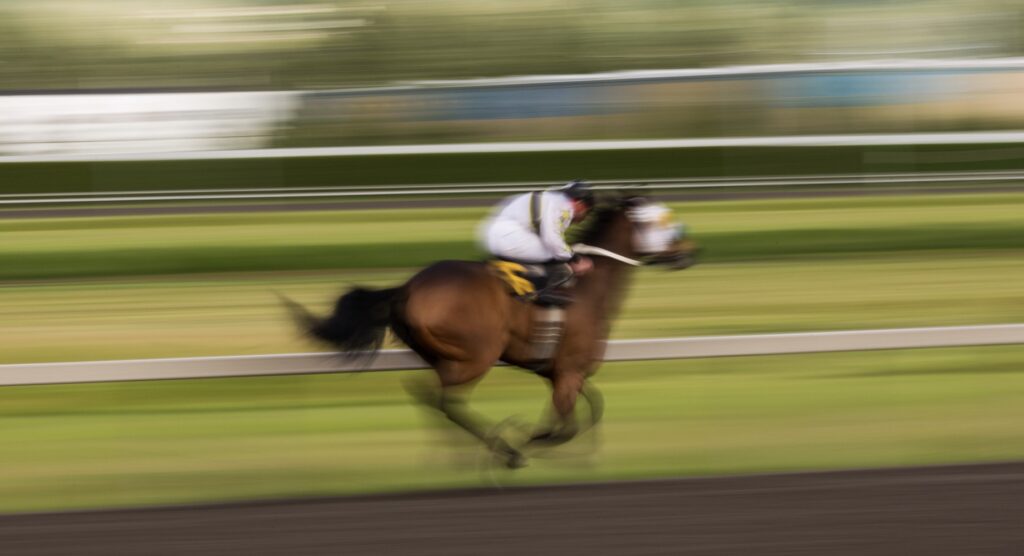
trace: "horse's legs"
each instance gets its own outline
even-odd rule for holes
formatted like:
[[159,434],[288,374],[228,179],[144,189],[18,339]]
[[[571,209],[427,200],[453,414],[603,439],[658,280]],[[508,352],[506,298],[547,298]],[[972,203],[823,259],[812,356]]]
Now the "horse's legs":
[[418,400],[439,411],[450,421],[482,442],[493,452],[503,458],[506,465],[511,468],[517,468],[525,465],[526,461],[522,454],[508,443],[488,420],[468,407],[465,398],[467,387],[489,370],[490,364],[481,362],[477,364],[469,362],[445,360],[434,365],[441,382],[440,388],[430,393],[421,390],[412,393]]
[[506,465],[510,468],[518,468],[526,465],[526,461],[523,455],[500,436],[500,431],[495,431],[494,425],[490,423],[477,413],[469,408],[464,398],[458,395],[449,388],[442,388],[438,408],[449,420],[471,434],[482,442],[493,452],[503,458]]
[[601,420],[603,416],[604,406],[604,399],[602,394],[599,389],[588,381],[585,380],[580,392],[582,396],[587,402],[589,406],[589,423],[579,432],[583,432],[597,425]]
[[585,377],[580,373],[560,373],[553,378],[553,390],[552,397],[554,413],[554,418],[550,426],[537,432],[531,437],[529,444],[533,445],[540,444],[551,446],[564,443],[575,437],[579,431],[574,412],[577,399],[585,384]]

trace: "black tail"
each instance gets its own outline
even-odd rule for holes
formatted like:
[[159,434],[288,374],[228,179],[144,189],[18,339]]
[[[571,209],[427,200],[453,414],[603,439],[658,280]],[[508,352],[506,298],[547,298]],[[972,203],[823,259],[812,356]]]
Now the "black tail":
[[301,305],[282,296],[282,301],[286,304],[301,327],[312,336],[330,344],[340,351],[356,356],[370,356],[379,350],[384,340],[386,331],[392,320],[395,299],[400,288],[377,290],[357,287],[340,297],[337,302],[333,313],[326,318],[320,318],[311,314]]

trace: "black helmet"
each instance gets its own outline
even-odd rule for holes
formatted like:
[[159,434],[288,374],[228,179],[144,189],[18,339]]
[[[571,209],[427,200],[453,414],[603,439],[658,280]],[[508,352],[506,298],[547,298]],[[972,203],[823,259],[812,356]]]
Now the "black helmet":
[[585,181],[579,180],[574,180],[562,188],[562,190],[568,198],[581,201],[588,207],[592,207],[595,203],[595,197],[593,192]]

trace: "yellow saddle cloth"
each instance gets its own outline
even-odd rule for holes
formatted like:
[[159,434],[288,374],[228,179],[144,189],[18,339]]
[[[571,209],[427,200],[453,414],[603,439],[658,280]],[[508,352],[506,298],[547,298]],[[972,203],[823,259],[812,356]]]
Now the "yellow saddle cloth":
[[497,276],[503,280],[512,292],[517,296],[528,296],[536,292],[536,285],[527,277],[528,271],[525,265],[511,261],[499,260],[492,260],[487,263]]

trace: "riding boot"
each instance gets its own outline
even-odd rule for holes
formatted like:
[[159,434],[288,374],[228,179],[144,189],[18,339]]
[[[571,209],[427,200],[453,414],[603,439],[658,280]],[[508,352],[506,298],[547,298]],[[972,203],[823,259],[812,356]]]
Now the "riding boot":
[[565,288],[573,278],[573,273],[569,266],[563,262],[551,262],[544,265],[547,276],[547,285],[542,289],[538,291],[536,300],[539,305],[546,306],[561,307],[570,304],[572,300],[572,294]]

